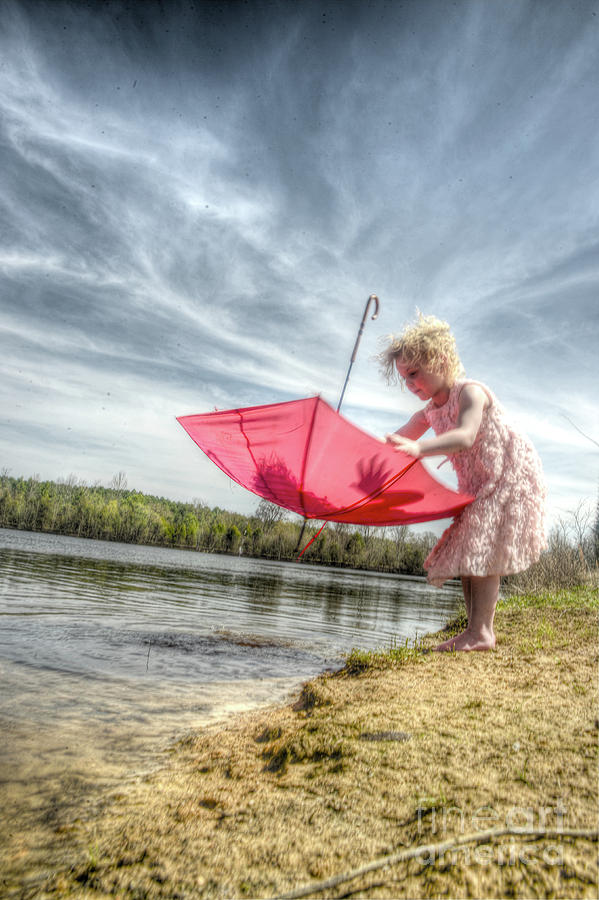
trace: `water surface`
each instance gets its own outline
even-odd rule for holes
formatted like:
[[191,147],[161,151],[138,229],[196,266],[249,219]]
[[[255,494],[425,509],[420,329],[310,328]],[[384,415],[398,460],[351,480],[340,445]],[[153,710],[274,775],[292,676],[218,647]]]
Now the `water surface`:
[[34,852],[36,823],[58,821],[96,801],[98,790],[153,766],[171,742],[232,712],[287,699],[303,681],[326,669],[341,666],[343,654],[355,647],[376,648],[439,628],[456,610],[459,598],[455,589],[433,590],[424,581],[382,574],[113,543],[0,529],[0,784],[11,837],[26,827],[30,836],[27,852]]

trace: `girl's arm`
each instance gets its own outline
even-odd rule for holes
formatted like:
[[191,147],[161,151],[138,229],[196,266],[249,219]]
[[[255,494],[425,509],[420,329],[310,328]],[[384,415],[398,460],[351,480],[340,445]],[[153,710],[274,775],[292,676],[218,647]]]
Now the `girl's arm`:
[[388,434],[387,438],[397,435],[410,439],[415,440],[430,429],[423,410],[419,410],[409,419],[407,423],[400,428],[390,436]]
[[[455,453],[472,446],[476,438],[482,419],[483,411],[488,405],[489,401],[485,392],[477,384],[466,384],[460,392],[458,417],[456,427],[436,437],[420,441],[415,439],[419,434],[408,434],[402,429],[396,434],[387,436],[388,442],[392,443],[396,449],[418,458],[428,456],[442,455]],[[411,424],[411,419],[405,426],[406,430]]]

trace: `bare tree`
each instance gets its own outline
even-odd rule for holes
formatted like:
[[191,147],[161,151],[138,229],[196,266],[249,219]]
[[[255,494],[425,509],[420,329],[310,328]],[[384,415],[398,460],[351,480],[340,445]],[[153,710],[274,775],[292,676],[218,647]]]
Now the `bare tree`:
[[372,537],[374,536],[375,530],[375,526],[369,525],[358,525],[357,528],[359,532],[362,536],[365,544],[368,548],[370,546]]
[[590,436],[584,431],[564,413],[562,413],[562,416],[581,434],[586,438],[593,443],[599,448],[599,441]]
[[570,512],[570,528],[581,563],[590,571],[590,563],[594,554],[592,535],[592,511],[588,502],[581,501],[574,510]]
[[284,520],[286,516],[284,509],[262,498],[256,509],[255,515],[261,522],[265,531],[268,532],[279,522]]
[[395,525],[387,529],[391,536],[397,550],[398,551],[404,546],[408,537],[408,525]]
[[127,490],[127,477],[125,471],[120,471],[114,475],[112,479],[110,484],[110,488],[114,490],[120,494]]

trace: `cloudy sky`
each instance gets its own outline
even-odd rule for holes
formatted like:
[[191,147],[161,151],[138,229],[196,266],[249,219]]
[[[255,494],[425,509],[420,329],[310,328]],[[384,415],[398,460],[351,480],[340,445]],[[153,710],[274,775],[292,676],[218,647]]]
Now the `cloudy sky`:
[[418,400],[382,382],[372,358],[383,335],[399,330],[418,308],[451,321],[468,374],[489,384],[540,451],[549,483],[552,520],[598,494],[599,452],[573,425],[599,441],[596,400],[598,328],[599,0],[418,0],[234,2],[3,2],[0,8],[0,279],[0,464],[16,475],[108,482],[117,471],[126,471],[129,487],[178,499],[198,499],[246,513],[257,503],[209,463],[175,421],[176,415],[279,401],[319,393],[336,404],[367,297],[374,291],[382,300],[379,320],[368,323],[344,404],[345,416],[377,435],[396,428],[418,407]]

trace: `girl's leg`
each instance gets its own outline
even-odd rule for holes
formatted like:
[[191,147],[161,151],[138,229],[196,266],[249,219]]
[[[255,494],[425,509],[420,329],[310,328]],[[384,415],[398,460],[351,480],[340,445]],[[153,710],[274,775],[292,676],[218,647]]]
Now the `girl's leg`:
[[462,576],[461,580],[463,592],[466,611],[467,621],[470,622],[471,616],[471,592],[472,590],[470,577],[466,576]]
[[472,577],[472,610],[468,628],[469,632],[480,641],[489,644],[492,649],[495,645],[495,636],[493,628],[494,617],[499,594],[500,576],[485,576],[483,577]]
[[[434,648],[440,651],[457,650],[464,651],[493,649],[495,645],[495,637],[493,629],[493,623],[499,590],[499,576],[472,576],[468,579],[470,583],[470,609],[468,615],[468,625],[465,631]],[[468,612],[468,600],[466,600],[466,607]]]

